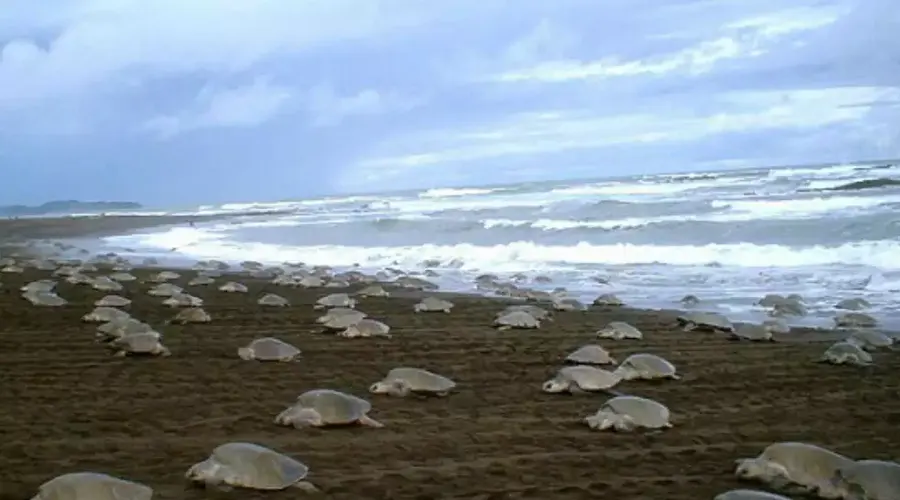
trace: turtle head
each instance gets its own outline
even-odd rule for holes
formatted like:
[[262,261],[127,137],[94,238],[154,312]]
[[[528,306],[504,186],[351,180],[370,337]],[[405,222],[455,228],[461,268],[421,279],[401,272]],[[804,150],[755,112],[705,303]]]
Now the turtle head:
[[833,499],[855,500],[864,498],[859,490],[859,486],[852,482],[852,474],[848,474],[848,471],[843,468],[838,468],[827,483],[820,485],[817,489],[816,494],[822,498]]
[[625,380],[632,380],[639,377],[640,374],[638,372],[633,366],[627,364],[623,364],[618,367],[612,372],[620,381]]
[[196,464],[189,468],[185,475],[186,479],[194,483],[201,483],[205,485],[213,485],[221,482],[221,478],[219,473],[222,468],[220,465],[213,460],[207,459]]
[[554,378],[545,382],[542,386],[543,392],[550,393],[560,393],[566,391],[569,387],[568,382]]
[[369,387],[369,392],[373,394],[387,394],[391,391],[391,386],[390,382],[382,381],[374,383]]
[[239,357],[244,360],[249,360],[253,359],[253,350],[248,347],[240,347],[237,352]]
[[775,462],[757,457],[753,458],[737,459],[736,462],[735,476],[740,479],[757,479],[767,481],[779,478],[784,478],[788,477],[787,471],[785,467]]

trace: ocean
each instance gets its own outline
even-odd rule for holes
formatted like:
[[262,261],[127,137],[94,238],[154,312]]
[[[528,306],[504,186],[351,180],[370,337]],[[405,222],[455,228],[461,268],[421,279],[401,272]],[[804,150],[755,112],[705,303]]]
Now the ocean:
[[802,318],[788,318],[794,325],[831,326],[837,300],[860,296],[873,304],[870,313],[892,330],[900,329],[900,185],[860,190],[832,190],[855,181],[900,177],[900,166],[882,163],[640,176],[607,180],[530,183],[486,188],[441,189],[278,202],[194,207],[186,212],[201,214],[230,214],[276,210],[280,213],[266,217],[238,215],[210,223],[164,228],[102,239],[103,251],[131,250],[138,257],[154,256],[174,265],[212,258],[233,262],[255,260],[270,264],[292,262],[376,271],[389,266],[424,272],[426,261],[441,276],[433,279],[448,291],[476,292],[472,279],[481,273],[541,275],[551,278],[551,283],[533,283],[535,289],[567,288],[571,294],[589,302],[600,293],[615,293],[632,307],[679,308],[679,298],[691,293],[702,299],[701,309],[720,311],[737,321],[760,321],[765,313],[753,304],[767,293],[799,293],[805,298],[811,314]]

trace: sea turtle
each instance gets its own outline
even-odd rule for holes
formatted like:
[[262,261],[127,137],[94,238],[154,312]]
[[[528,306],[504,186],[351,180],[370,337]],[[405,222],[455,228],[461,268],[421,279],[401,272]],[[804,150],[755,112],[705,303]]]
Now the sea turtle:
[[158,332],[151,331],[145,332],[127,334],[111,341],[108,346],[116,351],[115,356],[123,357],[129,355],[139,355],[170,356],[171,352],[160,342],[160,336]]
[[688,307],[693,307],[699,305],[701,301],[698,297],[692,294],[688,294],[681,298],[679,301],[683,306]]
[[98,307],[126,307],[130,305],[132,301],[130,299],[117,295],[106,295],[93,303]]
[[97,341],[102,342],[116,339],[131,334],[153,332],[153,328],[148,324],[130,317],[112,320],[97,327],[96,336]]
[[880,460],[860,460],[839,468],[831,480],[844,499],[881,500],[893,500],[900,499],[900,463]]
[[858,345],[863,349],[867,351],[875,351],[879,349],[894,349],[895,339],[881,332],[870,330],[861,330],[852,332],[846,340],[844,341]]
[[378,337],[391,338],[390,330],[390,326],[382,322],[372,319],[363,318],[355,323],[350,325],[336,335],[345,338],[372,337]]
[[642,332],[635,327],[627,323],[619,321],[614,321],[609,323],[603,328],[597,331],[596,334],[598,338],[604,338],[620,340],[623,339],[634,339],[639,340],[643,338]]
[[871,305],[868,301],[862,298],[852,298],[848,299],[844,299],[838,302],[834,307],[838,309],[857,311],[869,308]]
[[323,328],[327,331],[347,331],[345,330],[366,318],[364,316],[356,315],[342,314],[344,315],[327,316],[322,324]]
[[83,282],[90,285],[94,290],[109,292],[118,292],[124,290],[124,286],[120,283],[105,276],[101,276],[94,278],[83,275],[74,275],[67,279],[74,283]]
[[559,311],[580,311],[585,309],[585,306],[577,299],[570,297],[553,297],[551,304],[554,310]]
[[782,335],[786,335],[791,333],[791,328],[789,324],[782,318],[771,318],[763,320],[762,325],[765,327],[773,334]]
[[620,307],[624,305],[623,301],[615,295],[610,293],[606,293],[601,295],[594,299],[593,304],[594,306],[605,307]]
[[52,292],[27,292],[23,294],[24,298],[36,306],[59,307],[67,305],[68,301]]
[[631,431],[639,428],[654,429],[672,428],[670,410],[664,405],[654,400],[636,396],[618,396],[607,400],[595,414],[585,417],[584,421],[591,429],[600,430]]
[[744,340],[756,342],[776,342],[769,328],[762,324],[742,323],[734,327],[734,329],[730,334],[730,338],[733,340]]
[[298,428],[356,424],[376,428],[384,427],[381,423],[373,419],[367,415],[372,406],[370,402],[358,397],[331,389],[314,389],[301,394],[293,405],[277,415],[275,419],[276,424]]
[[[326,313],[316,319],[316,322],[320,324],[325,324],[330,323],[337,319],[341,319],[345,321],[347,326],[367,317],[367,314],[358,310],[338,307],[336,308],[328,309]],[[344,325],[341,329],[346,327]]]
[[25,292],[52,292],[58,283],[55,280],[43,279],[41,280],[34,281],[20,287],[20,291]]
[[387,297],[390,295],[388,291],[384,289],[381,285],[370,285],[358,291],[357,294],[364,297]]
[[839,328],[873,328],[877,326],[877,320],[873,317],[865,313],[855,312],[849,312],[840,314],[834,318],[835,326]]
[[657,355],[646,353],[636,353],[627,357],[613,373],[617,374],[624,380],[651,380],[664,379],[681,380],[674,365],[669,361]]
[[265,306],[276,307],[286,307],[290,304],[285,298],[275,294],[271,293],[267,293],[260,297],[257,301],[259,305]]
[[213,277],[205,275],[198,275],[191,279],[187,284],[189,286],[207,286],[211,285],[215,283],[215,279]]
[[152,488],[143,484],[96,472],[75,472],[60,475],[42,484],[32,500],[151,500],[154,492]]
[[759,456],[751,458],[742,458],[735,461],[736,465],[735,474],[739,479],[759,481],[777,490],[792,493],[811,494],[833,499],[840,498],[838,489],[831,482],[837,470],[852,463],[850,458],[816,445],[799,442],[777,442],[767,446]]
[[292,345],[279,339],[271,337],[263,337],[251,341],[247,346],[239,348],[237,352],[239,357],[244,360],[272,361],[287,362],[298,360],[301,353],[299,349]]
[[121,319],[122,320],[130,318],[130,314],[127,312],[116,308],[105,306],[99,306],[82,317],[82,321],[88,322],[103,323]]
[[540,321],[552,321],[552,316],[550,312],[536,305],[530,304],[518,304],[516,305],[510,305],[496,315],[497,317],[514,312],[520,311],[525,312]]
[[788,316],[804,316],[808,314],[808,310],[806,306],[803,302],[795,298],[786,297],[780,302],[772,306],[769,315],[777,317]]
[[400,276],[392,283],[395,285],[402,288],[424,291],[434,291],[439,289],[439,286],[427,280],[412,276]]
[[454,306],[454,303],[434,297],[426,297],[420,302],[414,305],[413,309],[415,313],[424,312],[440,312],[449,313]]
[[207,323],[211,322],[211,317],[204,309],[197,307],[191,307],[180,310],[169,322],[182,324],[195,323]]
[[172,308],[183,307],[201,307],[203,304],[203,300],[198,297],[185,293],[179,293],[171,296],[164,300],[163,300],[162,304]]
[[168,283],[162,283],[155,286],[147,291],[147,295],[162,297],[169,297],[183,292],[182,288],[174,284]]
[[734,327],[730,320],[722,314],[713,312],[699,312],[689,312],[679,316],[676,319],[679,325],[683,327],[684,331],[697,331],[714,333],[719,332],[729,333],[733,332]]
[[313,308],[317,310],[336,307],[350,308],[351,309],[355,307],[357,303],[356,300],[345,293],[334,293],[325,296],[318,299]]
[[515,311],[496,317],[493,324],[498,330],[521,329],[535,329],[540,328],[541,322],[525,311]]
[[860,366],[867,366],[873,364],[873,359],[871,355],[857,343],[853,342],[841,341],[832,345],[827,349],[819,360],[819,362],[829,363],[839,365],[844,364]]
[[218,287],[219,291],[227,293],[248,293],[248,288],[246,285],[232,281],[228,281],[230,282],[225,283]]
[[542,384],[542,391],[548,393],[561,393],[594,392],[603,391],[608,392],[622,380],[621,376],[614,372],[587,365],[575,365],[560,368],[553,377]]
[[136,281],[137,277],[127,272],[117,272],[109,275],[108,278],[117,282],[129,282]]
[[260,445],[246,442],[230,442],[216,447],[208,458],[190,467],[184,476],[193,483],[228,489],[234,487],[261,490],[282,490],[292,487],[311,493],[319,491],[312,483],[305,481],[309,470],[306,465],[290,457]]
[[374,394],[385,394],[398,397],[404,397],[410,394],[439,396],[440,397],[446,396],[457,386],[454,381],[446,377],[424,369],[407,367],[392,368],[383,379],[371,385],[368,391]]
[[764,491],[744,489],[734,489],[715,496],[712,500],[791,500],[790,498],[780,495]]
[[170,271],[161,271],[161,272],[151,275],[147,278],[147,282],[156,283],[163,283],[180,278],[180,274],[176,272]]
[[615,364],[617,362],[606,349],[599,345],[593,344],[590,344],[580,347],[565,357],[565,362],[574,364],[597,365]]

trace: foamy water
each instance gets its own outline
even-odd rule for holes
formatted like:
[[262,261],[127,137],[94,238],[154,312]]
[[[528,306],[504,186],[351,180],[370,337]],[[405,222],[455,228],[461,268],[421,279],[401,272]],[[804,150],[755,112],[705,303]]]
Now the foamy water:
[[[131,249],[139,256],[155,255],[173,261],[214,258],[228,261],[255,260],[276,264],[288,261],[376,270],[391,265],[419,271],[426,260],[443,262],[438,281],[447,289],[473,292],[472,277],[483,272],[548,275],[554,282],[546,287],[564,286],[586,301],[600,293],[614,292],[631,305],[642,307],[676,307],[678,299],[689,292],[708,302],[707,308],[726,312],[736,320],[760,319],[762,312],[751,304],[766,293],[801,293],[813,312],[797,324],[830,325],[834,304],[842,298],[862,297],[874,304],[871,312],[893,329],[900,325],[900,216],[900,188],[886,188],[856,191],[826,191],[855,180],[900,176],[899,166],[841,165],[828,167],[635,177],[621,180],[513,185],[495,188],[435,189],[407,193],[199,207],[184,213],[211,214],[281,211],[266,218],[239,216],[193,227],[175,227],[103,239],[109,250]],[[595,278],[607,278],[610,285],[600,285]]]

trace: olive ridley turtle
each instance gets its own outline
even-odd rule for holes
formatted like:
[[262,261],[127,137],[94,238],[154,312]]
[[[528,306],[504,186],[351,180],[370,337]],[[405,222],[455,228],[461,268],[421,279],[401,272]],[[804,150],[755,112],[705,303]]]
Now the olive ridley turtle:
[[619,340],[626,339],[636,339],[638,340],[643,338],[642,332],[633,326],[627,323],[618,321],[609,322],[605,327],[597,331],[598,338],[603,338]]
[[754,342],[775,342],[772,332],[766,325],[760,324],[743,323],[736,326],[729,336],[730,339],[740,341],[742,340]]
[[391,338],[390,330],[390,326],[380,321],[368,318],[364,318],[348,326],[343,330],[337,333],[337,336],[345,338],[361,338],[378,337]]
[[371,385],[368,390],[374,394],[385,394],[398,397],[404,397],[411,394],[421,395],[446,396],[456,387],[456,383],[451,379],[424,369],[409,367],[392,368],[383,379]]
[[320,298],[319,298],[313,308],[318,310],[322,309],[338,307],[349,308],[353,308],[357,305],[357,300],[344,293],[333,293]]
[[863,349],[867,351],[875,351],[882,348],[894,350],[895,339],[881,332],[870,330],[861,330],[855,331],[844,341],[858,345]]
[[370,402],[361,398],[335,390],[327,389],[314,389],[301,394],[295,403],[277,415],[275,419],[276,424],[298,428],[356,424],[376,428],[383,427],[383,424],[373,419],[367,415],[372,407]]
[[521,329],[535,329],[540,328],[540,321],[527,312],[523,311],[513,311],[497,317],[494,321],[494,325],[498,330]]
[[420,302],[414,305],[414,312],[418,313],[421,312],[440,312],[449,313],[454,306],[454,303],[434,297],[426,297]]
[[619,395],[610,390],[622,380],[620,375],[611,371],[587,365],[575,365],[560,368],[552,378],[543,383],[542,391],[548,393],[562,393],[595,392],[603,391]]
[[599,365],[616,364],[617,362],[606,349],[599,345],[593,344],[588,344],[580,347],[565,357],[565,362],[574,364]]
[[237,352],[239,357],[244,360],[288,362],[298,360],[301,353],[300,349],[288,343],[273,337],[263,337],[252,340],[247,346],[238,348]]
[[800,442],[776,442],[766,447],[758,457],[737,459],[735,473],[739,479],[759,481],[777,490],[793,493],[804,493],[832,499],[840,498],[838,490],[832,482],[835,471],[854,462],[850,458],[816,445]]
[[118,295],[107,295],[94,302],[95,306],[100,307],[125,307],[129,306],[133,302],[129,299]]
[[713,312],[704,312],[698,311],[696,312],[688,312],[675,318],[679,325],[683,327],[684,331],[694,331],[709,332],[713,333],[720,332],[730,333],[734,331],[734,326],[728,318],[721,314]]
[[677,373],[675,365],[669,361],[657,355],[646,353],[637,353],[629,356],[613,371],[624,380],[648,380],[665,379],[678,380],[681,378]]
[[273,307],[286,307],[289,305],[289,301],[283,297],[276,294],[271,293],[267,293],[260,297],[257,302],[259,305]]
[[607,400],[595,414],[585,417],[584,421],[591,429],[600,430],[631,431],[639,428],[654,429],[672,428],[670,410],[664,405],[654,400],[636,396],[626,396],[622,395]]
[[116,351],[114,356],[124,357],[130,355],[170,356],[171,352],[161,342],[159,333],[154,331],[127,334],[111,341],[108,346]]
[[858,344],[853,342],[841,341],[830,346],[823,354],[819,362],[841,365],[843,364],[861,366],[867,366],[873,364],[873,359],[871,354],[865,350]]
[[308,492],[317,492],[318,488],[305,480],[309,470],[305,464],[291,457],[254,443],[238,442],[229,442],[216,447],[208,458],[190,467],[184,476],[193,483],[216,487],[227,490],[233,487],[261,490],[282,490],[292,487]]
[[880,460],[860,460],[841,467],[835,473],[832,482],[845,500],[895,500],[900,498],[900,463]]
[[96,472],[75,472],[61,475],[47,481],[40,486],[37,493],[31,500],[150,500],[153,496],[153,489],[143,484]]
[[744,489],[735,489],[716,495],[712,500],[792,500],[784,496],[764,491]]

